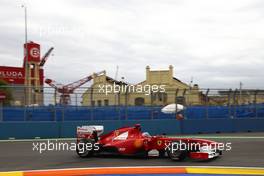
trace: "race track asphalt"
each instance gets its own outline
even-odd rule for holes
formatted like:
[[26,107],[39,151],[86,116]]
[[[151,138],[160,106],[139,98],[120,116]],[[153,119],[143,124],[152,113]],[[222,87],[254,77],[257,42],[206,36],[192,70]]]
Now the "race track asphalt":
[[[38,141],[0,141],[0,171],[15,171],[28,170],[51,169],[94,167],[106,167],[129,166],[217,166],[252,167],[264,167],[264,133],[234,133],[230,134],[217,134],[205,135],[208,137],[219,142],[232,142],[232,151],[225,151],[221,157],[210,161],[197,161],[187,160],[180,162],[171,161],[169,158],[152,158],[148,159],[128,157],[103,156],[88,158],[79,158],[74,151],[66,150],[68,151],[47,151],[41,154],[37,151],[33,151],[33,143]],[[40,142],[46,142],[45,140]],[[64,140],[59,142],[65,142]]]

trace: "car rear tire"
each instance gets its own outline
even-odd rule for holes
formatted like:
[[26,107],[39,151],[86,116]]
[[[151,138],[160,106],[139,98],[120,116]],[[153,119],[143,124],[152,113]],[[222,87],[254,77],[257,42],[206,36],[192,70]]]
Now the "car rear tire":
[[[93,156],[94,150],[94,142],[95,144],[94,140],[90,139],[81,139],[79,143],[77,143],[76,150],[77,154],[82,158],[85,158]],[[85,146],[88,144],[93,146],[92,147],[90,150],[87,150]]]
[[181,141],[172,141],[168,149],[167,148],[167,153],[170,159],[174,161],[180,161],[184,160],[187,156],[188,151],[181,146],[185,145],[186,147],[186,143],[185,143]]

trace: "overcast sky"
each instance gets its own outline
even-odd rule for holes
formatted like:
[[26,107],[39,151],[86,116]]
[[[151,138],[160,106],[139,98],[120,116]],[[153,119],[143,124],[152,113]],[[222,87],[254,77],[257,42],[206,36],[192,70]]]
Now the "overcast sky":
[[106,70],[109,76],[114,77],[117,64],[119,68],[119,79],[124,75],[126,82],[135,83],[145,80],[145,66],[150,65],[151,69],[168,69],[169,65],[174,65],[174,76],[188,84],[192,76],[195,83],[204,88],[232,88],[239,87],[240,80],[245,88],[264,88],[264,1],[260,0],[70,0],[66,1],[58,0],[36,0],[20,1],[0,0],[0,65],[13,66],[22,66],[24,31],[24,12],[20,5],[24,2],[28,6],[29,39],[42,45],[42,55],[51,46],[55,46],[54,55],[50,57],[45,66],[45,74],[47,78],[51,78],[63,83],[71,82],[97,71]]

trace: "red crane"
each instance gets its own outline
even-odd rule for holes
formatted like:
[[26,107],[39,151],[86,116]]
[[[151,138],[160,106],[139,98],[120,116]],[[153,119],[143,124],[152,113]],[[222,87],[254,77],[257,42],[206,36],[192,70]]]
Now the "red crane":
[[46,79],[45,82],[46,83],[52,87],[55,88],[55,91],[61,94],[60,97],[60,104],[67,105],[69,105],[71,101],[70,94],[73,94],[75,89],[79,88],[81,86],[89,81],[95,77],[93,76],[98,76],[106,72],[104,71],[100,71],[102,72],[94,73],[94,74],[81,79],[72,83],[65,85],[58,83],[55,81],[51,79]]
[[39,64],[40,67],[43,67],[49,56],[50,55],[54,48],[52,46],[45,54],[42,58]]

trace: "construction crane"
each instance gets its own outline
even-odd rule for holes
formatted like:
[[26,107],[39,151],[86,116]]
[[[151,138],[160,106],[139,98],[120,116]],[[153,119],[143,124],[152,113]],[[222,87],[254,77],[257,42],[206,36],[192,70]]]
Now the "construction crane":
[[60,97],[60,104],[65,105],[69,105],[71,102],[70,94],[73,94],[75,89],[79,88],[81,86],[91,80],[96,76],[98,76],[102,74],[105,74],[105,71],[100,71],[102,72],[98,72],[86,77],[72,83],[65,85],[58,83],[55,81],[51,79],[46,79],[45,82],[46,83],[52,87],[55,88],[55,92],[57,92],[61,94]]
[[49,56],[53,50],[55,48],[51,47],[45,54],[42,58],[40,63],[39,64],[40,67],[43,67]]

